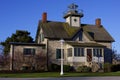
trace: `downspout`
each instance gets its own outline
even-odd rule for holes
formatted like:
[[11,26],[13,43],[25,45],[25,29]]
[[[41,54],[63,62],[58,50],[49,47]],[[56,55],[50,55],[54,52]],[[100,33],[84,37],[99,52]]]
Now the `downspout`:
[[47,59],[47,64],[46,62],[47,67],[47,71],[49,71],[49,65],[48,62],[49,64],[49,60],[48,57],[49,59],[48,55],[48,51],[49,49],[48,50],[49,46],[48,42],[49,43],[47,38],[46,46],[47,50],[46,48],[47,52],[46,51],[47,55],[46,53]]

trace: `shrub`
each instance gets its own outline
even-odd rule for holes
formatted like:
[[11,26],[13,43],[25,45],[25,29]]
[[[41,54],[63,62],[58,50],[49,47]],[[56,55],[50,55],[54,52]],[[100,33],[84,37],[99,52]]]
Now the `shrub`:
[[51,71],[60,71],[60,65],[59,65],[52,63],[51,66]]
[[[51,64],[51,71],[60,71],[61,69],[61,65],[53,64]],[[63,71],[65,72],[69,72],[74,70],[73,67],[72,67],[68,65],[63,65]]]
[[104,66],[104,72],[111,72],[111,66],[113,66],[109,63],[105,63]]
[[68,72],[73,71],[72,67],[68,65],[64,65],[63,68],[65,72]]
[[111,68],[112,73],[113,72],[120,71],[120,64],[115,64],[117,65],[112,65]]
[[77,69],[78,72],[91,72],[91,68],[86,66],[79,66]]

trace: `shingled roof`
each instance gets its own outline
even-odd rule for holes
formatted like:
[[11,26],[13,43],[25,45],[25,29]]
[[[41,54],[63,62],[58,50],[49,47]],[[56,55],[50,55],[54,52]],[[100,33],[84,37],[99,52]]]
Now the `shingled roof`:
[[44,23],[40,21],[38,27],[36,37],[36,41],[38,37],[38,33],[39,34],[41,28],[43,29],[44,37],[51,39],[62,39],[60,38],[67,39],[72,39],[78,32],[82,30],[85,35],[92,41],[108,41],[113,42],[114,40],[111,36],[105,29],[103,26],[99,26],[99,27],[95,25],[82,24],[81,27],[77,27],[69,26],[69,24],[65,22],[58,22],[52,21],[48,21]]
[[36,39],[38,35],[41,28],[43,29],[44,37],[51,39],[62,39],[60,38],[67,39],[71,39],[76,33],[77,32],[78,32],[80,28],[76,27],[72,27],[68,25],[70,24],[63,22],[51,22],[49,21],[45,23],[40,22],[38,26],[38,28],[36,37]]
[[91,40],[98,41],[107,41],[114,42],[114,40],[111,36],[105,29],[101,24],[101,26],[91,25],[86,25],[88,24],[81,26],[83,27],[83,31],[87,37]]
[[84,43],[77,42],[71,41],[67,41],[66,43],[74,47],[104,47],[106,46],[96,43],[86,43],[88,42]]

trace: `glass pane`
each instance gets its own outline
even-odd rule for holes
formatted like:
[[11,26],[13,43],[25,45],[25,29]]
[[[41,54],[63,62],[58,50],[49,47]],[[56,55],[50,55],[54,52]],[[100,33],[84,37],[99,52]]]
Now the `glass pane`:
[[[60,59],[61,57],[61,49],[56,49],[56,59]],[[63,59],[64,57],[64,48],[63,50]]]
[[56,59],[57,59],[61,58],[61,49],[56,49]]
[[96,56],[96,53],[94,48],[93,51],[93,56]]
[[72,48],[69,48],[68,51],[68,57],[71,57],[72,55]]
[[100,53],[100,57],[102,57],[102,49],[98,49],[101,51],[99,51]]
[[81,48],[81,53],[82,55],[80,56],[84,56],[84,48]]
[[35,49],[31,48],[24,48],[23,50],[23,54],[26,55],[34,55],[35,53]]
[[77,48],[74,48],[74,56],[77,56]]
[[32,56],[33,55],[35,55],[35,49],[31,49]]
[[80,55],[81,51],[80,48],[78,48],[78,52],[77,56],[82,56]]

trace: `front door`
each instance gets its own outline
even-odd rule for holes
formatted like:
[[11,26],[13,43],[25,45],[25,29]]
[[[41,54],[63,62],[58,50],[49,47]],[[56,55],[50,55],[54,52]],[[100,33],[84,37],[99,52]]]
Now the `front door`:
[[91,62],[92,60],[92,49],[87,49],[87,62]]

